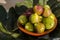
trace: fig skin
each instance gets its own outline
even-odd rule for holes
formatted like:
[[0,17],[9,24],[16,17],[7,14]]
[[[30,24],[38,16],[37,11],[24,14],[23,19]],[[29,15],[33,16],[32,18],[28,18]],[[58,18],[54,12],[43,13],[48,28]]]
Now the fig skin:
[[33,14],[29,17],[30,22],[34,24],[35,23],[39,23],[40,21],[40,17],[35,13]]
[[42,21],[43,17],[41,16],[39,16],[40,22]]
[[23,25],[27,22],[27,18],[26,15],[20,15],[18,19],[18,22]]
[[36,29],[38,33],[43,33],[45,30],[45,25],[42,23],[38,23],[34,24]]
[[29,22],[25,24],[25,29],[29,31],[35,31],[33,29],[33,25]]
[[49,5],[45,5],[44,8],[43,16],[46,17],[48,17],[52,12]]
[[41,15],[43,12],[43,7],[39,5],[35,5],[33,9],[35,13],[38,13],[36,14]]
[[47,30],[48,29],[52,29],[53,28],[55,23],[54,21],[55,17],[54,14],[52,14],[48,17],[43,19],[43,22]]
[[55,16],[52,12],[49,17],[50,18],[53,20],[55,19]]

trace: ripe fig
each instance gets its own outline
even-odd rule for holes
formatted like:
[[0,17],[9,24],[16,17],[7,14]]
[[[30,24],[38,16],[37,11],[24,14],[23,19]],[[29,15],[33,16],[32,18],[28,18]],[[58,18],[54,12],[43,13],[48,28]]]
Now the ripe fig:
[[25,29],[29,31],[33,31],[33,26],[30,22],[26,23],[25,28]]
[[35,13],[38,13],[36,14],[41,15],[43,11],[43,7],[39,5],[35,5],[33,9]]
[[39,23],[40,21],[39,17],[40,18],[36,13],[34,14],[32,14],[29,18],[29,19],[31,22],[32,23]]
[[49,17],[50,18],[54,20],[55,18],[55,16],[52,12]]
[[23,25],[27,22],[27,19],[25,15],[21,15],[20,17],[19,15],[18,22]]
[[39,16],[40,22],[42,21],[43,17],[41,16]]
[[50,15],[49,17],[43,19],[43,23],[45,24],[46,28],[46,29],[50,29],[54,27],[55,21],[54,23],[54,18],[55,16],[54,15]]
[[43,15],[44,17],[48,17],[52,12],[49,5],[45,5],[44,7],[44,11]]
[[45,31],[45,25],[42,23],[38,23],[34,24],[36,29],[38,33],[41,33]]

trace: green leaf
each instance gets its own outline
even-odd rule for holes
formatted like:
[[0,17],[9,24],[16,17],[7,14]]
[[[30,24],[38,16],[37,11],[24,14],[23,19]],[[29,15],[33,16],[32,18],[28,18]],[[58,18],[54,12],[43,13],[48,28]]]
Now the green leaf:
[[39,4],[42,5],[43,5],[43,0],[39,0]]
[[48,3],[46,2],[49,0],[39,0],[39,4],[43,6]]
[[22,5],[29,7],[27,8],[32,8],[33,6],[33,0],[25,0],[22,2],[18,2],[15,4],[19,7]]
[[1,32],[9,35],[13,37],[14,38],[16,38],[20,36],[20,34],[11,32],[5,29],[1,21],[0,24],[0,30]]
[[7,21],[6,23],[7,19],[6,21],[7,17],[7,13],[5,9],[1,4],[0,6],[0,21],[6,26]]

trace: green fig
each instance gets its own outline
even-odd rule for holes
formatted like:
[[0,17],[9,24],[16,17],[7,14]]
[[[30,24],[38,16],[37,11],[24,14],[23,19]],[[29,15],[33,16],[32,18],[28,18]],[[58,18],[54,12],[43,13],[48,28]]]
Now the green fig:
[[53,20],[55,19],[55,16],[52,12],[49,17],[50,18]]
[[18,22],[23,25],[27,22],[27,19],[25,15],[21,15],[20,17],[19,15]]
[[41,16],[39,16],[40,22],[42,21],[43,17]]
[[46,29],[50,29],[54,27],[55,22],[54,21],[55,16],[51,14],[49,17],[43,19],[43,23],[45,24],[46,28]]
[[31,22],[32,23],[39,23],[40,21],[40,17],[35,13],[36,14],[32,14],[29,19]]
[[44,17],[48,17],[52,12],[49,5],[45,5],[44,7],[44,11],[43,15]]
[[45,25],[42,23],[38,23],[34,24],[34,25],[38,33],[43,33],[45,30]]
[[30,22],[26,23],[25,28],[25,29],[29,31],[33,31],[33,26]]

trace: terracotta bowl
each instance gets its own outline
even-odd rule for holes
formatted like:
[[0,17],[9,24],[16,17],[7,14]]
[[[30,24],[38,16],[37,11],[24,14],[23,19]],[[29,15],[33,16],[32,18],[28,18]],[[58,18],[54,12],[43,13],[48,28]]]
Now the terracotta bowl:
[[42,33],[36,33],[28,31],[21,26],[17,21],[17,24],[18,28],[23,32],[29,35],[36,36],[42,36],[47,34],[51,32],[55,29],[57,25],[57,21],[56,16],[54,22],[55,20],[55,24],[53,28]]

